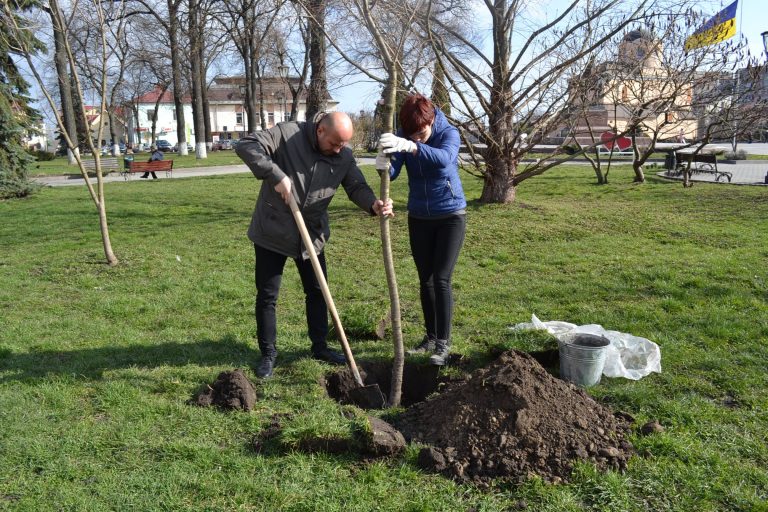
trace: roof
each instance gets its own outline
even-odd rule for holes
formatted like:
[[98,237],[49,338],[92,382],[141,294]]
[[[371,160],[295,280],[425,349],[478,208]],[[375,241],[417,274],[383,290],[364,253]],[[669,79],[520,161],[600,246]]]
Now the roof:
[[[240,87],[245,85],[245,76],[216,77],[208,89],[208,101],[215,103],[244,103],[246,97],[240,91]],[[286,82],[295,88],[299,85],[300,77],[288,77],[284,79],[280,77],[263,77],[261,88],[266,100],[269,101],[274,98],[281,98],[284,92],[289,101],[292,97],[290,89]],[[159,103],[174,103],[173,92],[167,89],[163,94],[160,87],[155,87],[153,90],[135,98],[133,102],[141,104],[155,104],[159,98]],[[307,91],[305,87],[300,96],[301,101],[307,101]],[[191,103],[191,96],[186,95],[181,99],[185,103]],[[335,100],[326,92],[326,100],[333,102]],[[261,92],[257,90],[257,95]]]

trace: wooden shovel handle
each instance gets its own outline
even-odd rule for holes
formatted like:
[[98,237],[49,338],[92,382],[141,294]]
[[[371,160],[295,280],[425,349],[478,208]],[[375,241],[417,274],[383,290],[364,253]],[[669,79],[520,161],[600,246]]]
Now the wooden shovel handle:
[[304,245],[309,255],[316,278],[320,285],[327,307],[331,314],[336,331],[339,335],[344,353],[349,367],[358,386],[363,387],[364,385],[354,359],[341,322],[320,264],[313,244],[296,201],[291,192],[289,205],[300,233]]

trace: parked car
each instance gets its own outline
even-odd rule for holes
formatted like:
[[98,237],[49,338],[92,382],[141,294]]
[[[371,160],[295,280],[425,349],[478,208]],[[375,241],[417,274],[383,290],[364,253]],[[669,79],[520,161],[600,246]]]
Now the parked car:
[[[191,153],[194,149],[192,145],[188,143],[187,144],[187,149],[188,153]],[[172,149],[173,152],[178,152],[178,143],[174,145]]]
[[212,151],[225,150],[229,150],[233,149],[233,145],[231,140],[227,139],[222,139],[217,141],[212,144]]
[[158,149],[163,152],[166,152],[173,151],[173,147],[170,143],[169,141],[162,139],[157,139],[155,144],[157,148]]

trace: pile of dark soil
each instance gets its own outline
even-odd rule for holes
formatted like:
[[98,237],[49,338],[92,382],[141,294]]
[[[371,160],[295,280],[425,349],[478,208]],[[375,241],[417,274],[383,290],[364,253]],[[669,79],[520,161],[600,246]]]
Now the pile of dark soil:
[[256,397],[254,386],[241,369],[236,369],[230,372],[221,372],[213,384],[204,386],[191,401],[194,405],[203,406],[216,406],[223,409],[232,410],[240,410],[251,411],[255,405]]
[[576,460],[590,460],[600,468],[623,470],[634,449],[624,437],[629,428],[627,421],[592,399],[582,390],[551,375],[532,357],[522,352],[510,351],[504,353],[490,365],[472,373],[466,381],[449,384],[445,391],[411,407],[401,415],[395,424],[407,440],[429,445],[419,454],[419,462],[422,467],[462,481],[486,483],[494,477],[521,483],[534,473],[550,483],[568,479]]

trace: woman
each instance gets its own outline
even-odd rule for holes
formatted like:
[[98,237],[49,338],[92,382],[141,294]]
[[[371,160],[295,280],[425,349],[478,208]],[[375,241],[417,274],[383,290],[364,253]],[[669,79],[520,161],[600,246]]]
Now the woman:
[[[411,251],[419,275],[420,295],[426,333],[422,342],[408,353],[433,352],[429,362],[436,365],[445,365],[450,351],[453,302],[451,279],[465,235],[466,225],[466,202],[458,172],[458,156],[460,141],[458,130],[449,124],[444,114],[424,95],[414,94],[406,98],[399,112],[401,129],[396,134],[384,133],[379,142],[383,152],[377,159],[377,169],[389,169],[391,180],[396,179],[405,164],[409,182],[408,220]],[[386,155],[392,155],[390,163]]]

